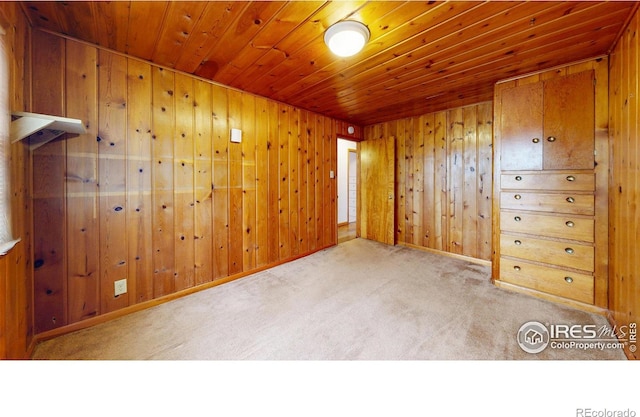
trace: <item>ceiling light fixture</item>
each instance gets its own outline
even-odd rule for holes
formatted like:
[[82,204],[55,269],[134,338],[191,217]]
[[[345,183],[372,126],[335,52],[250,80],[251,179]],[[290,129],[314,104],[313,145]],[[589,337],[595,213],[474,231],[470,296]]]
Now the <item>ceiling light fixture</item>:
[[370,33],[367,27],[362,23],[355,21],[340,21],[328,28],[325,33],[324,38],[325,43],[334,54],[343,57],[348,57],[354,55],[360,51],[369,40]]

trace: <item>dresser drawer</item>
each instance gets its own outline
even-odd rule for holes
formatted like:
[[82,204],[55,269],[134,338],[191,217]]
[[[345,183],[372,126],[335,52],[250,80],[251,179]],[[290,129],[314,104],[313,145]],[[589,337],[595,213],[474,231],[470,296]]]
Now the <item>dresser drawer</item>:
[[500,225],[501,231],[506,231],[539,235],[549,237],[553,237],[590,242],[594,242],[594,219],[574,216],[560,216],[540,214],[528,212],[508,211],[500,211]]
[[509,283],[578,301],[590,304],[594,303],[594,280],[592,275],[570,272],[559,269],[528,263],[523,261],[504,258],[500,258],[500,280]]
[[501,174],[501,189],[528,190],[536,190],[547,191],[551,190],[566,191],[595,191],[595,174],[591,173],[534,173],[530,174],[522,173],[516,173],[512,174]]
[[500,204],[502,209],[526,210],[572,214],[590,215],[594,215],[594,208],[595,198],[593,194],[585,195],[570,193],[544,193],[513,191],[504,192],[501,192],[501,200]]
[[515,235],[502,234],[500,237],[500,254],[529,260],[593,272],[594,268],[594,255],[595,251],[593,246],[584,245],[573,243],[560,242]]

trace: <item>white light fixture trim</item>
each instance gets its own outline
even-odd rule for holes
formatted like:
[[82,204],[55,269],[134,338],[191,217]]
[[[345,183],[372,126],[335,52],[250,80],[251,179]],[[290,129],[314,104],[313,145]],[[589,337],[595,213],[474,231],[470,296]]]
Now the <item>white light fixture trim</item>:
[[325,43],[334,54],[343,57],[348,57],[354,55],[360,51],[368,41],[370,37],[370,33],[367,27],[362,23],[355,21],[340,21],[328,28],[325,33],[324,38]]

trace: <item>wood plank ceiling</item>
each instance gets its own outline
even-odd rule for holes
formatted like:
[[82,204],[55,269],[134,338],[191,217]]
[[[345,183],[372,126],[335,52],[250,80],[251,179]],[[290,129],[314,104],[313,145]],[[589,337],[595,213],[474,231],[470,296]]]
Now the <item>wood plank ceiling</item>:
[[[64,2],[23,2],[24,8],[34,26],[92,43],[220,83],[363,126],[492,99],[494,83],[498,80],[604,54],[610,50],[636,4],[632,2],[502,2],[494,2],[308,1],[201,2],[169,1],[68,1]],[[360,20],[370,28],[371,39],[362,52],[351,58],[336,58],[323,44],[323,33],[331,24],[346,19]]]

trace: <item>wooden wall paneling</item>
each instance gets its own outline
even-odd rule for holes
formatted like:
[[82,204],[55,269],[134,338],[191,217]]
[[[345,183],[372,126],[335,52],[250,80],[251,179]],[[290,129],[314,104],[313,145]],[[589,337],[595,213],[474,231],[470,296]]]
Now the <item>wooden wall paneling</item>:
[[406,234],[408,219],[406,212],[407,208],[407,201],[409,198],[407,191],[407,161],[408,155],[405,124],[406,120],[402,119],[395,122],[388,123],[391,127],[391,131],[385,132],[387,126],[382,125],[380,134],[375,136],[376,139],[392,136],[395,137],[396,145],[395,167],[396,171],[396,194],[395,203],[397,212],[396,217],[397,224],[396,231],[396,240],[399,242],[407,242]]
[[82,120],[86,128],[87,134],[75,136],[68,136],[66,140],[67,152],[66,189],[68,286],[68,320],[72,323],[100,314],[99,216],[98,191],[98,144],[97,140],[98,128],[96,122],[98,118],[97,81],[97,49],[77,42],[66,41],[66,95],[75,99],[66,101],[66,116]]
[[[38,333],[68,324],[66,305],[67,301],[66,222],[65,178],[66,164],[66,143],[62,138],[51,142],[35,150],[32,154],[33,237],[34,275],[34,332]],[[33,90],[39,93],[32,96],[32,111],[42,113],[61,116],[65,116],[65,42],[61,38],[38,31],[33,31],[32,63]],[[42,61],[48,65],[37,65]]]
[[324,118],[322,116],[316,115],[316,132],[314,140],[315,153],[314,154],[315,164],[314,168],[315,184],[315,218],[316,225],[315,248],[319,250],[323,245],[322,239],[323,231],[326,226],[324,222],[323,212],[324,210],[323,204],[324,200],[323,191],[325,178],[324,177],[322,168],[324,155],[323,141],[322,140],[325,130]]
[[414,134],[414,118],[407,118],[404,123],[404,134],[403,132],[405,146],[404,167],[405,185],[404,187],[405,191],[404,206],[405,210],[404,217],[404,222],[405,226],[404,231],[405,241],[413,245],[414,231],[415,227],[413,214],[414,210],[415,187],[414,186],[415,179],[414,170],[414,157],[416,150],[414,146],[415,139]]
[[150,65],[134,59],[128,59],[127,98],[127,175],[126,179],[127,189],[126,213],[128,257],[128,287],[130,304],[148,301],[154,298],[153,247],[153,230],[152,177],[152,145],[152,69]]
[[267,135],[267,142],[266,146],[267,150],[268,170],[268,193],[267,210],[266,214],[268,219],[267,230],[267,240],[268,263],[276,262],[280,257],[280,240],[279,236],[280,230],[279,226],[280,216],[280,169],[279,160],[280,152],[279,129],[279,104],[270,100],[267,104],[267,117],[269,121]]
[[178,73],[175,76],[175,88],[174,92],[175,106],[175,132],[173,136],[174,146],[174,189],[174,212],[175,268],[174,273],[175,291],[186,289],[195,285],[195,236],[194,232],[195,212],[195,177],[194,110],[194,78]]
[[[640,14],[636,11],[610,57],[610,86],[609,99],[611,168],[609,213],[610,217],[609,228],[609,305],[611,317],[615,325],[621,329],[629,329],[630,324],[640,322],[640,290],[638,286],[638,252],[637,243],[640,226],[640,214],[637,208],[640,198],[638,191],[640,184],[638,169],[640,158],[640,121],[638,117],[638,86],[640,82],[638,55],[638,39],[637,34],[640,27]],[[624,348],[628,358],[640,359],[635,341],[635,347],[631,350],[629,344]]]
[[292,256],[297,256],[300,252],[300,239],[299,210],[300,206],[299,195],[300,197],[299,188],[300,183],[299,174],[300,173],[299,166],[300,134],[300,110],[295,108],[289,107],[289,125],[288,132],[289,154],[289,213],[289,228],[290,232],[289,239]]
[[449,144],[447,138],[447,112],[439,112],[434,115],[434,143],[435,147],[434,154],[435,161],[434,186],[435,192],[434,199],[435,235],[435,249],[446,251],[450,249],[448,228],[449,220],[448,216],[447,185],[448,160],[447,155]]
[[477,233],[477,258],[487,260],[491,260],[491,249],[492,191],[493,145],[493,125],[492,102],[488,102],[477,105],[477,145],[478,153],[476,166],[477,178],[477,220],[478,224]]
[[448,209],[449,229],[448,233],[450,246],[448,251],[457,254],[463,254],[463,218],[464,200],[463,196],[464,188],[464,125],[463,112],[462,108],[457,108],[448,111],[448,136],[447,140],[449,144],[448,151],[448,179],[447,184],[448,196]]
[[212,91],[212,84],[199,80],[194,80],[194,132],[195,150],[194,165],[195,215],[194,222],[195,256],[195,285],[200,285],[212,280],[214,275],[213,260],[214,251],[213,246],[213,187],[213,170]]
[[307,227],[308,231],[307,236],[309,250],[312,251],[317,248],[317,233],[316,200],[316,143],[315,139],[317,135],[318,128],[317,123],[317,115],[308,112],[307,129],[306,159],[308,187],[307,198]]
[[308,175],[307,150],[309,133],[308,124],[308,117],[309,115],[307,111],[298,111],[299,115],[298,150],[298,164],[299,184],[298,188],[299,192],[298,198],[299,202],[298,220],[299,226],[299,253],[307,253],[309,249],[308,234],[308,218],[307,214],[308,206]]
[[[324,139],[324,153],[323,176],[325,179],[325,191],[323,201],[325,202],[323,210],[325,227],[323,230],[324,239],[323,240],[323,247],[337,243],[337,211],[336,201],[337,197],[336,182],[336,170],[337,136],[335,128],[335,122],[328,117],[324,117],[325,126]],[[334,178],[329,178],[332,170],[334,174]]]
[[242,228],[243,266],[243,271],[248,271],[254,269],[257,263],[256,257],[257,237],[257,187],[256,180],[257,176],[256,167],[256,105],[254,95],[242,94],[242,121],[241,125],[242,133]]
[[331,197],[329,207],[330,218],[329,239],[326,246],[334,245],[337,244],[337,195],[338,195],[337,188],[337,133],[335,120],[328,117],[325,117],[331,128],[331,133],[328,138],[328,142],[330,154],[330,157],[328,161],[329,166],[329,170],[334,172],[334,178],[329,180],[330,188],[330,193]]
[[412,213],[413,233],[412,240],[415,245],[424,246],[423,238],[424,232],[424,227],[423,218],[425,210],[424,204],[425,182],[425,162],[426,158],[425,153],[425,116],[413,117],[413,131],[414,139],[413,144],[414,148],[413,169],[413,206]]
[[279,103],[278,109],[279,113],[278,121],[279,125],[278,135],[279,139],[279,235],[279,259],[286,259],[291,256],[290,225],[290,183],[289,160],[290,154],[289,147],[291,146],[290,141],[290,130],[289,119],[291,107]]
[[175,79],[174,72],[157,67],[152,69],[152,143],[153,165],[152,171],[153,221],[152,241],[153,247],[154,299],[175,292],[174,272],[175,262],[174,216],[174,144],[175,122]]
[[[229,138],[230,132],[227,132],[227,138],[229,149],[229,276],[243,271],[243,210],[243,196],[242,143],[230,143]],[[229,129],[242,129],[242,93],[234,90],[228,90],[228,111]]]
[[0,299],[2,302],[0,305],[0,358],[7,359],[7,352],[8,338],[7,334],[8,320],[6,319],[7,315],[7,306],[5,302],[7,299],[7,281],[10,277],[9,273],[8,264],[14,255],[10,253],[11,254],[0,257]]
[[463,177],[462,200],[463,209],[462,220],[462,253],[467,256],[478,258],[477,243],[477,231],[478,227],[477,204],[477,155],[478,151],[477,136],[477,106],[462,108],[463,114]]
[[[127,59],[123,56],[100,50],[98,54],[98,140],[97,147],[99,159],[98,164],[99,212],[99,259],[100,281],[100,312],[105,313],[128,306],[130,302],[130,292],[115,296],[114,287],[115,281],[128,279],[128,248],[126,214],[128,210],[126,198],[127,151]],[[134,301],[136,284],[127,282],[127,288],[131,285]]]
[[269,242],[269,151],[269,107],[266,99],[259,97],[255,97],[255,111],[256,117],[255,124],[256,146],[256,253],[256,267],[261,267],[269,264],[269,252],[268,248]]
[[213,106],[213,167],[214,179],[213,196],[214,200],[213,217],[214,249],[214,278],[219,279],[229,275],[229,137],[228,112],[228,98],[226,89],[213,84],[212,88]]
[[436,219],[435,200],[435,194],[438,190],[435,186],[435,157],[434,114],[424,114],[420,119],[422,134],[423,153],[422,174],[422,200],[420,203],[423,209],[417,213],[423,217],[420,219],[422,230],[421,236],[418,245],[433,248],[435,247],[435,223]]

